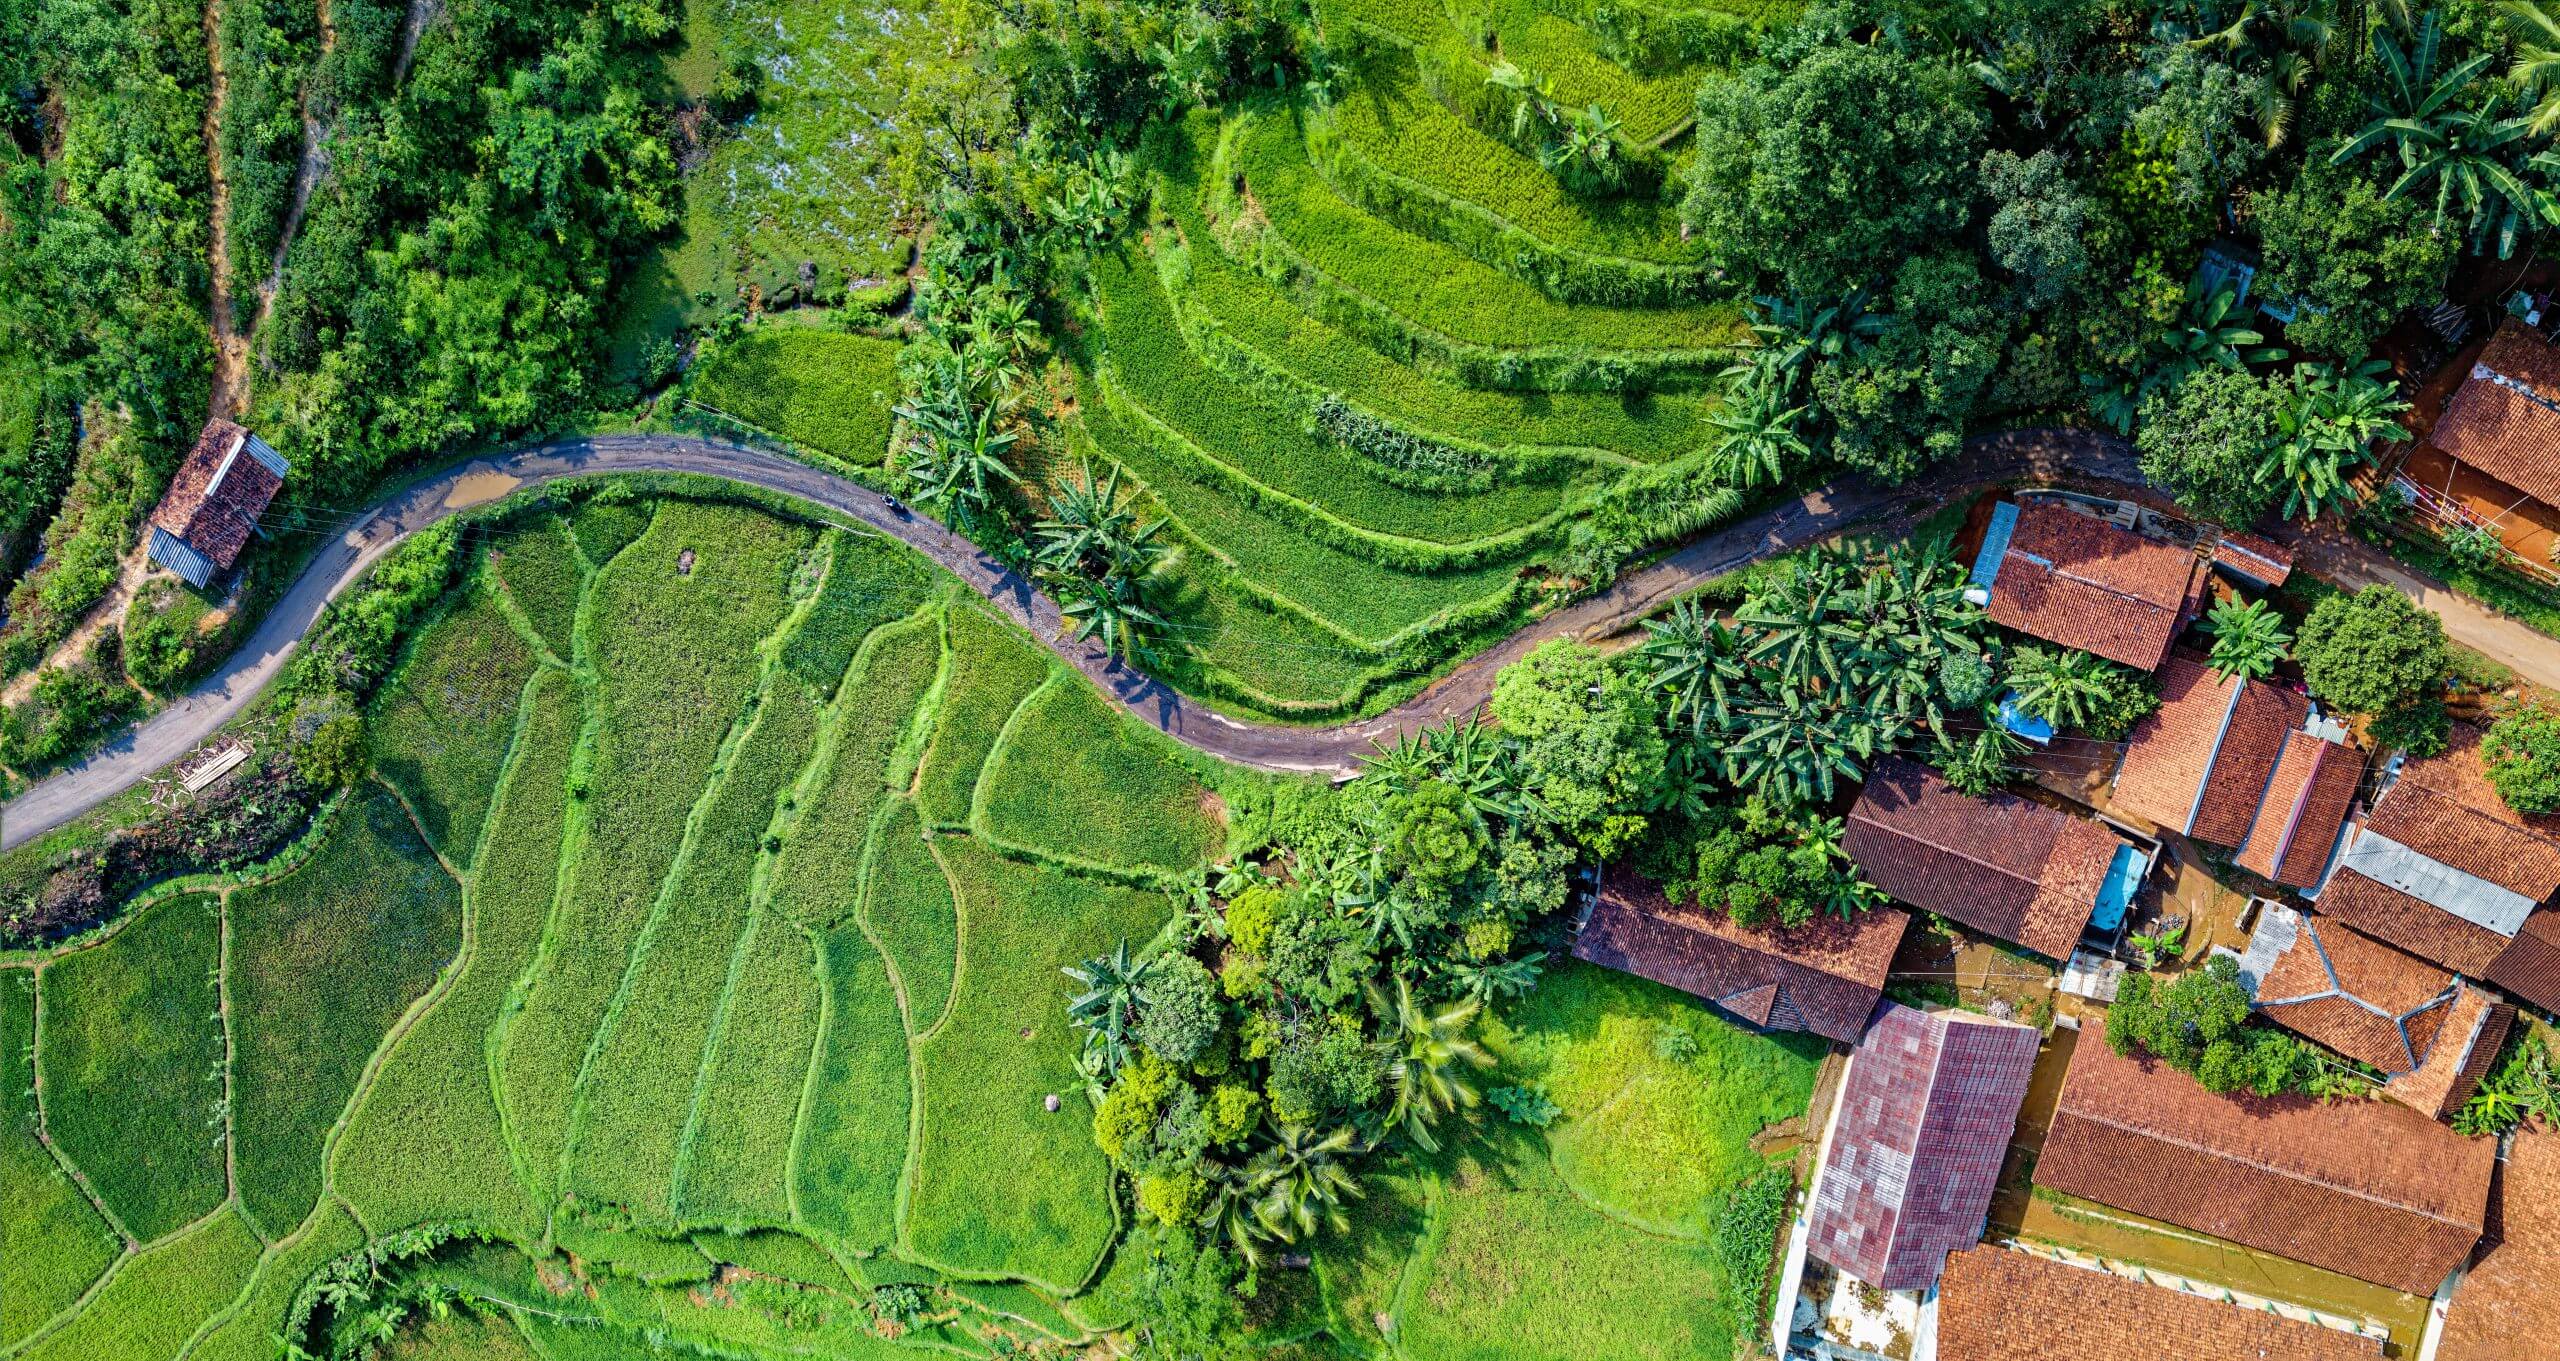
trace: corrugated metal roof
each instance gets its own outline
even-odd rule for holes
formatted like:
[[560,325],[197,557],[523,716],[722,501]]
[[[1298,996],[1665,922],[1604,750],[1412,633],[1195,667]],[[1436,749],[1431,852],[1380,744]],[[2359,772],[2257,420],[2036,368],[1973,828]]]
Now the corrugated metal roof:
[[2340,867],[2354,870],[2368,878],[2498,934],[2513,938],[2535,906],[2534,900],[2425,855],[2368,827],[2364,827],[2340,860]]

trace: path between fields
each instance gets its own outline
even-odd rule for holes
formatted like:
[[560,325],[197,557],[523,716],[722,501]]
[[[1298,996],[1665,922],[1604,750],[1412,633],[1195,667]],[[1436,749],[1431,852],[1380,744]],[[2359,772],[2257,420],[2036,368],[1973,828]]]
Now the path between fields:
[[[1987,486],[2018,480],[2143,490],[2138,464],[2125,442],[2100,432],[2052,429],[2004,432],[1974,437],[1961,456],[1898,488],[1853,475],[1696,539],[1600,592],[1533,620],[1495,646],[1468,659],[1407,703],[1374,718],[1328,727],[1258,724],[1221,715],[1105,655],[1097,644],[1070,640],[1057,606],[1031,583],[944,526],[922,515],[894,515],[877,492],[777,453],[686,435],[628,435],[570,439],[531,446],[457,466],[388,497],[320,550],[246,643],[195,691],[0,808],[0,849],[16,847],[81,815],[190,751],[246,706],[279,671],[324,605],[405,536],[472,506],[555,479],[602,473],[679,473],[711,476],[798,498],[897,538],[959,577],[1138,717],[1201,752],[1264,769],[1348,774],[1373,744],[1474,710],[1489,699],[1495,673],[1546,639],[1604,639],[1706,580],[1862,523],[1910,520]],[[2513,625],[2470,601],[2410,578],[2455,634],[2536,683],[2560,686],[2560,643],[2540,635],[2506,638]]]

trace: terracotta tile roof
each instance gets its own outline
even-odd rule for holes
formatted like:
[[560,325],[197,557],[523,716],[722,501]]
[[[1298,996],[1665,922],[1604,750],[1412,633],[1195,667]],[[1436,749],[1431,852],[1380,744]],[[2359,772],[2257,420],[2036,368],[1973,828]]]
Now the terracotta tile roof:
[[174,473],[169,488],[149,519],[152,525],[168,531],[209,560],[217,570],[229,570],[252,532],[258,519],[283,483],[281,474],[261,457],[251,455],[253,439],[245,429],[227,420],[214,419],[204,427],[196,443]]
[[2521,816],[2508,807],[2488,781],[2478,728],[2458,723],[2451,726],[2447,750],[2438,756],[2405,762],[2392,785],[2378,798],[2367,826],[2435,860],[2540,902],[2560,890],[2560,815]]
[[2324,876],[2357,793],[2365,765],[2361,751],[2299,730],[2287,735],[2285,747],[2245,841],[2238,847],[2238,865],[2293,888],[2308,889],[2317,886]]
[[2509,944],[2507,938],[2351,869],[2339,868],[2322,887],[2317,902],[2321,913],[2352,925],[2357,930],[2466,975],[2481,978]]
[[2159,666],[2195,604],[2202,567],[2192,551],[2157,542],[2055,504],[2039,502],[2022,505],[1990,592],[1988,615],[2000,625],[2149,671]]
[[2560,505],[2560,462],[2551,452],[2560,448],[2560,351],[2516,320],[2505,321],[2474,365],[2469,379],[2453,394],[2428,441],[2456,460],[2505,483],[2545,504]]
[[[2117,773],[2111,807],[2144,817],[2166,829],[2220,845],[2237,846],[2247,839],[2258,819],[2279,762],[2309,711],[2302,696],[2262,682],[2216,676],[2204,662],[2188,656],[2171,657],[2160,671],[2162,706],[2133,729]],[[2310,769],[2300,775],[2307,790]],[[2272,842],[2264,854],[2274,859]]]
[[[2303,916],[2297,920],[2292,945],[2280,954],[2257,983],[2256,1001],[2265,1016],[2333,1050],[2390,1074],[2411,1073],[2427,1058],[2457,994],[2458,981],[2449,971],[2362,935],[2342,924]],[[2270,906],[2269,913],[2289,910]]]
[[2039,1185],[2409,1293],[2429,1294],[2468,1256],[2482,1229],[2495,1141],[2467,1139],[2395,1102],[2218,1096],[2161,1062],[2116,1056],[2105,1041],[2103,1021],[2084,1025],[2034,1181]]
[[1851,1058],[1830,1143],[1810,1208],[1810,1252],[1866,1283],[1888,1290],[1922,1290],[1935,1282],[1949,1252],[1978,1242],[2042,1038],[2037,1028],[1968,1012],[1925,1013],[1888,1002],[1880,1009]]
[[1682,989],[1733,1012],[1757,1026],[1808,1031],[1845,1042],[1856,1042],[1880,999],[1888,968],[1909,919],[1904,912],[1888,908],[1870,910],[1845,923],[1828,916],[1794,930],[1742,928],[1724,914],[1671,905],[1658,887],[1629,870],[1614,867],[1604,872],[1600,896],[1573,945],[1576,957]]
[[2384,1087],[2385,1094],[2432,1118],[2447,1119],[2473,1094],[2512,1027],[2516,1008],[2499,1000],[2494,993],[2465,984],[2449,1008],[2434,1042],[2417,1071],[2391,1077]]
[[2382,1355],[2381,1342],[2346,1332],[2004,1247],[1982,1246],[1952,1254],[1942,1277],[1937,1322],[1938,1361],[2156,1361],[2170,1355],[2208,1361],[2368,1361]]
[[2518,933],[2488,965],[2483,977],[2489,982],[2547,1011],[2560,1012],[2560,910],[2545,908],[2530,915]]
[[1848,817],[1842,848],[1869,881],[1903,903],[1935,912],[2058,960],[2067,958],[2092,912],[2120,838],[2101,824],[2008,794],[1977,798],[1957,792],[1931,769],[1897,757],[1877,761]]
[[2255,680],[2242,686],[2203,786],[2203,791],[2187,833],[2199,840],[2222,846],[2238,846],[2248,835],[2289,737],[2300,730],[2308,712],[2308,702],[2298,694]]
[[2218,565],[2269,587],[2282,586],[2289,576],[2293,560],[2289,550],[2257,536],[2236,532],[2226,532],[2215,546],[2213,561]]
[[2530,1128],[2519,1130],[2499,1168],[2489,1234],[2491,1241],[2453,1296],[2435,1355],[2437,1361],[2560,1361],[2560,1229],[2560,1133]]

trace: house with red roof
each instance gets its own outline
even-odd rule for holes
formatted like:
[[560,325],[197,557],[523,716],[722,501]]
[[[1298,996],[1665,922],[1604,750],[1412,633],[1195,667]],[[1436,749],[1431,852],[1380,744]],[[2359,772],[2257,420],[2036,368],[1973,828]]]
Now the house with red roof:
[[253,434],[231,421],[218,418],[209,421],[176,471],[166,493],[149,518],[148,552],[151,559],[200,590],[231,569],[290,470],[286,460]]
[[2161,706],[2134,728],[2118,766],[2109,808],[2196,840],[2237,849],[2236,863],[2277,883],[2308,890],[2322,882],[2366,768],[2362,754],[2346,743],[2343,728],[2317,719],[2305,697],[2265,682],[2215,674],[2202,660],[2172,656],[2160,671]]
[[2218,1095],[2157,1059],[2117,1055],[2106,1041],[2104,1022],[2091,1021],[2082,1028],[2033,1181],[2042,1187],[2411,1294],[2430,1295],[2467,1260],[2483,1232],[2497,1142],[2467,1137],[2396,1102]]
[[1813,1256],[1881,1290],[1925,1290],[1936,1282],[1949,1253],[1980,1242],[1992,1197],[2043,1037],[2038,1028],[1973,1012],[1924,1012],[1887,1002],[1852,1052],[1824,1160],[1810,1195],[1809,1250]]
[[2146,672],[2157,669],[2202,602],[2207,582],[2207,560],[2191,549],[2159,542],[2053,501],[1996,504],[1971,573],[1971,595],[1999,625],[2051,642],[2093,653]]
[[2509,317],[2500,326],[2446,406],[2426,442],[2451,461],[2512,491],[2509,505],[2529,499],[2560,511],[2560,425],[2560,349],[2522,322]]
[[1933,1324],[1934,1361],[2160,1361],[2167,1357],[2217,1361],[2368,1361],[2383,1356],[2383,1340],[2205,1295],[2012,1246],[1979,1246],[1955,1253],[1946,1264]]
[[1769,1031],[1806,1031],[1846,1043],[1857,1042],[1880,1000],[1891,961],[1909,922],[1905,913],[1885,907],[1866,911],[1845,922],[1826,915],[1801,927],[1747,927],[1722,912],[1671,903],[1658,886],[1623,866],[1605,870],[1594,904],[1579,927],[1573,949],[1575,957],[1693,993],[1750,1026]]
[[2514,1133],[2499,1163],[2487,1237],[2475,1262],[2455,1289],[2434,1354],[2435,1361],[2560,1361],[2560,1228],[2560,1133],[2530,1125]]
[[1841,848],[1864,878],[1900,902],[1944,916],[2053,959],[2068,959],[2085,928],[2116,929],[2149,867],[2149,855],[2102,823],[2006,793],[1975,797],[1955,790],[1933,769],[1899,757],[1878,759],[1847,816]]

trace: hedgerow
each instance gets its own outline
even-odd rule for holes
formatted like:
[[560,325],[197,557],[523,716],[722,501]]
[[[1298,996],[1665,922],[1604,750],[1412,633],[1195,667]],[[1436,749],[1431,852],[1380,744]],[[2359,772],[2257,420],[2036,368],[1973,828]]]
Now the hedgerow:
[[951,886],[933,855],[914,802],[902,797],[883,811],[873,830],[870,870],[862,902],[861,920],[895,970],[910,1035],[922,1036],[940,1023],[952,993],[958,960],[958,919]]
[[693,398],[784,439],[858,466],[875,467],[885,459],[891,423],[890,408],[898,393],[895,341],[803,326],[765,325],[722,345],[700,361],[687,383]]
[[31,971],[0,970],[0,1200],[12,1249],[0,1255],[0,1346],[12,1345],[78,1298],[122,1250],[120,1241],[38,1138],[32,1055],[36,982]]
[[137,1241],[150,1242],[211,1211],[225,1196],[221,999],[215,982],[219,956],[219,904],[207,894],[166,899],[136,916],[104,943],[56,959],[39,976],[45,1033],[37,1061],[44,1089],[47,1132],[63,1156],[84,1174],[109,1211]]
[[234,1159],[242,1205],[266,1237],[279,1237],[301,1222],[320,1198],[322,1140],[346,1109],[363,1068],[404,1009],[430,986],[460,944],[460,892],[396,800],[376,786],[351,793],[314,856],[283,879],[238,890],[228,903],[232,935],[229,988],[233,1020],[233,1121],[237,1142]]
[[915,787],[915,804],[927,822],[937,827],[961,827],[968,822],[981,769],[1001,730],[1016,708],[1050,675],[1052,664],[1047,654],[977,605],[956,602],[947,614],[946,629],[950,679]]
[[524,722],[466,903],[473,930],[471,954],[443,997],[394,1048],[336,1146],[335,1185],[370,1225],[387,1232],[443,1220],[469,1220],[529,1238],[538,1237],[542,1218],[524,1191],[503,1129],[487,1051],[510,1006],[510,993],[532,963],[553,905],[569,802],[567,783],[580,721],[580,690],[566,673],[547,667],[528,689]]
[[100,1294],[67,1325],[21,1355],[29,1361],[97,1361],[101,1358],[175,1357],[194,1332],[235,1297],[263,1250],[238,1209],[228,1208],[180,1237],[160,1244],[127,1262]]
[[493,539],[488,552],[489,569],[554,657],[565,661],[573,655],[576,602],[584,587],[585,574],[564,523],[555,513],[535,513]]
[[376,695],[367,730],[375,767],[407,800],[434,846],[449,859],[466,867],[472,863],[508,745],[492,736],[510,732],[521,695],[535,664],[531,651],[483,588],[451,602],[435,622],[414,638],[392,680]]
[[980,793],[984,832],[996,842],[1038,850],[1060,858],[1109,866],[1182,871],[1215,851],[1222,831],[1204,809],[1208,791],[1162,737],[1151,738],[1125,722],[1081,675],[1064,674],[1029,700],[1015,716],[987,765]]
[[580,1084],[566,1189],[580,1200],[622,1205],[647,1224],[672,1222],[677,1165],[715,1024],[749,920],[755,875],[780,798],[798,777],[814,746],[821,714],[804,688],[786,676],[770,678],[751,725],[729,754],[713,794],[687,829],[688,846],[632,952],[632,965],[601,1025]]
[[[1012,1276],[1070,1294],[1092,1274],[1116,1229],[1109,1167],[1093,1143],[1071,1028],[1053,1019],[1034,1022],[1022,1012],[1027,999],[1067,995],[1060,970],[1125,938],[1148,939],[1168,915],[1164,897],[1151,891],[1104,888],[1060,873],[1005,861],[967,837],[936,843],[957,887],[962,923],[961,986],[942,1029],[917,1048],[920,1131],[904,1233],[919,1260],[961,1273]],[[1062,1097],[1060,1110],[1044,1109],[1051,1094]]]
[[[600,707],[591,760],[572,774],[583,833],[523,1009],[510,1023],[503,1062],[511,1128],[525,1157],[537,1168],[560,1167],[579,1075],[661,889],[728,730],[757,680],[756,654],[789,609],[790,574],[811,539],[807,531],[750,511],[670,501],[658,509],[647,530],[614,558],[590,586]],[[693,552],[691,575],[678,574],[686,549]]]

